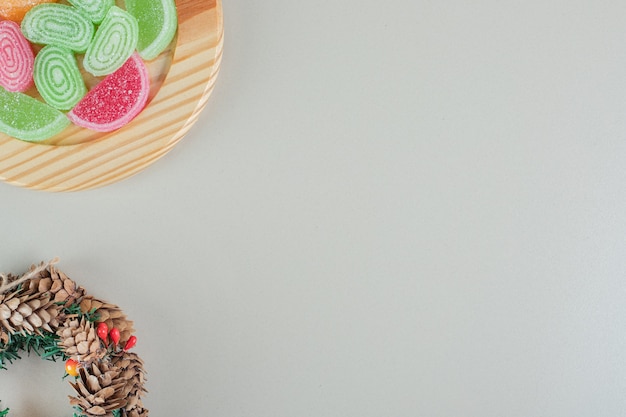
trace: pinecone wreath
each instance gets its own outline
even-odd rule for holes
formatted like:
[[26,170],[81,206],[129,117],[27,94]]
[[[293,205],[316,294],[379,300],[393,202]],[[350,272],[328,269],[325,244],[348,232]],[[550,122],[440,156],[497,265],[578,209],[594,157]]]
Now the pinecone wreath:
[[[54,266],[56,260],[32,266],[28,272],[21,276],[0,274],[0,369],[6,369],[6,365],[20,358],[20,352],[35,353],[48,360],[65,360],[65,373],[75,379],[70,384],[76,392],[75,396],[69,396],[70,404],[75,407],[74,417],[148,417],[148,410],[143,407],[141,398],[144,393],[145,374],[143,361],[135,354],[128,351],[136,344],[133,326],[118,306],[96,299]],[[0,417],[6,416],[9,410],[0,408]]]

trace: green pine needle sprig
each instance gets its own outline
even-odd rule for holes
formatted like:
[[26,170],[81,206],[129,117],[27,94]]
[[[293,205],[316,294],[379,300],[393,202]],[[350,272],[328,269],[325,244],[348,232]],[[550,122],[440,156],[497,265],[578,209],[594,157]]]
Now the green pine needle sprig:
[[50,332],[44,331],[40,334],[12,334],[8,343],[0,343],[0,369],[6,369],[7,364],[11,363],[16,360],[21,359],[20,352],[25,352],[29,355],[33,353],[47,360],[55,361],[59,359],[68,359],[62,349],[58,344],[59,336]]
[[[83,412],[83,411],[80,407],[76,406],[75,405],[74,410],[73,417],[87,417]],[[112,416],[115,417],[122,417],[122,410],[120,409],[116,409],[111,411]],[[2,413],[1,415],[0,413],[0,417],[3,417]]]
[[79,304],[74,303],[69,306],[63,307],[62,313],[67,316],[76,316],[79,318],[86,318],[88,321],[93,323],[99,321],[99,315],[95,313],[96,309],[94,308],[87,312],[82,312]]

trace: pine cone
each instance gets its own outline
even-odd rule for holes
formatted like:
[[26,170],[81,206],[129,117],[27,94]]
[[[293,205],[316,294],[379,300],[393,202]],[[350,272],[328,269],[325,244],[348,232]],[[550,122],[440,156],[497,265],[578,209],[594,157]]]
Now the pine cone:
[[[69,305],[75,302],[83,296],[84,290],[62,272],[57,270],[51,263],[44,268],[40,265],[39,267],[32,265],[28,273],[33,276],[22,284],[21,289],[21,294],[41,294],[50,293],[54,302],[61,304]],[[17,279],[9,275],[9,282]]]
[[20,277],[11,275],[2,278],[2,287],[5,291],[0,294],[0,340],[5,344],[9,342],[9,333],[41,334],[41,330],[56,332],[59,322],[60,309],[63,304],[74,302],[78,297],[82,297],[84,290],[64,274],[56,269],[50,264],[42,264],[38,266],[32,265],[28,272]]
[[124,417],[148,417],[149,414],[147,409],[142,408],[141,406],[130,411],[126,411],[125,409],[120,410],[122,411],[121,416]]
[[41,272],[39,277],[28,281],[28,286],[32,291],[41,293],[48,292],[54,295],[54,303],[61,303],[65,305],[70,305],[74,303],[83,296],[85,292],[83,288],[79,286],[62,272],[50,265],[48,268]]
[[92,363],[84,366],[79,369],[79,377],[75,383],[69,382],[77,393],[76,397],[70,396],[70,404],[79,407],[87,417],[99,417],[101,416],[111,417],[114,410],[126,407],[128,401],[127,396],[127,381],[121,375],[121,370],[110,363],[110,362],[106,361],[98,364]]
[[116,328],[120,331],[120,343],[122,347],[130,336],[134,333],[133,322],[127,318],[127,317],[117,305],[104,302],[91,296],[85,296],[80,303],[80,308],[83,313],[87,313],[93,311],[98,315],[98,322],[105,322],[109,329]]
[[39,293],[30,295],[22,295],[21,291],[5,295],[0,295],[0,340],[6,344],[9,340],[9,333],[41,334],[42,329],[51,332],[55,332],[59,324],[57,318],[60,312],[59,306],[52,301],[49,294],[43,294]]
[[61,339],[60,344],[64,349],[65,354],[75,360],[82,363],[87,363],[97,359],[102,359],[106,354],[106,349],[98,337],[94,325],[83,317],[80,321],[77,319],[66,321],[63,327],[60,327],[57,333]]
[[121,371],[121,377],[127,381],[128,403],[124,409],[133,416],[147,416],[147,409],[143,415],[143,405],[141,401],[141,396],[147,392],[144,387],[145,381],[145,376],[144,363],[136,353],[124,352],[119,356],[114,356],[111,361],[113,365]]
[[[78,304],[82,313],[95,313],[110,329],[117,328],[120,332],[120,346],[124,345],[134,332],[133,325],[119,307],[85,295],[84,289],[52,266],[56,260],[32,266],[27,273],[20,276],[0,274],[0,342],[9,343],[11,334],[40,334],[45,331],[55,333],[60,337],[58,343],[66,355],[79,362],[79,376],[74,383],[69,382],[78,395],[70,397],[70,403],[81,410],[81,414],[90,417],[148,417],[148,410],[143,407],[141,397],[145,392],[145,373],[142,360],[135,354],[122,351],[117,346],[109,352],[105,343],[99,339],[91,315],[77,313],[73,308]],[[69,314],[65,309],[71,306]]]

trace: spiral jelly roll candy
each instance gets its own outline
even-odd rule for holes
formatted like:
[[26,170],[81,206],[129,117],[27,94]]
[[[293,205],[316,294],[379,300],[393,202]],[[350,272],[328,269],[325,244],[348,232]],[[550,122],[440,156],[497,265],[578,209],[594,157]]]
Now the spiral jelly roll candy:
[[53,108],[45,103],[20,92],[9,92],[0,86],[0,127],[0,131],[15,138],[27,141],[38,142],[45,140],[59,133],[68,126],[70,122],[65,114]]
[[176,33],[178,23],[176,7],[174,0],[125,0],[126,10],[137,19],[139,27],[139,37],[137,49],[141,57],[146,60],[151,60],[155,58],[164,51],[173,39]]
[[33,51],[28,41],[23,37],[18,24],[12,21],[0,21],[0,86],[11,92],[24,92],[33,85],[33,75],[34,56]]
[[110,74],[114,72],[122,66],[134,52],[136,48],[138,40],[138,25],[136,20],[132,15],[116,6],[110,7],[110,9],[96,33],[85,54],[83,62],[83,66],[85,70],[95,76],[102,76]]
[[76,8],[61,4],[50,3],[36,6],[27,13],[21,24],[21,28],[25,37],[33,43],[45,45],[54,45],[66,48],[75,52],[81,53],[86,51],[92,40],[95,31],[93,23],[81,14]]
[[48,104],[57,109],[67,111],[71,109],[83,98],[87,91],[74,54],[68,49],[52,45],[47,45],[38,53],[35,59],[34,72],[34,81],[41,96]]
[[85,16],[89,17],[94,24],[100,24],[110,9],[114,4],[116,0],[68,0],[68,2],[74,6],[82,12]]

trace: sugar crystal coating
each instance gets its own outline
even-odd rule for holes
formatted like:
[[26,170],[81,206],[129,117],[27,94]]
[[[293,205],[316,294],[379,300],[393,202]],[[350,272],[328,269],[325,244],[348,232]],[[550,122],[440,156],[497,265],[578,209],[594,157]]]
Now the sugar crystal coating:
[[39,92],[46,102],[53,107],[60,110],[70,110],[83,98],[87,91],[74,54],[68,49],[52,45],[48,45],[39,52],[35,60],[35,83]]
[[164,51],[174,38],[177,28],[177,15],[176,6],[174,0],[125,0],[125,6],[127,11],[137,19],[139,28],[139,38],[137,48],[141,57],[147,60],[151,60],[157,57],[160,53]]
[[76,52],[85,52],[92,41],[95,29],[93,23],[85,17],[75,8],[67,5],[51,3],[52,4],[43,4],[36,6],[27,13],[21,25],[22,32],[27,39],[36,44],[61,46]]
[[138,25],[136,20],[132,15],[116,6],[112,6],[96,33],[93,40],[87,49],[83,62],[85,70],[95,76],[104,76],[112,73],[121,67],[135,51],[138,40]]
[[4,21],[0,21],[0,85],[10,92],[23,92],[33,85],[33,77],[34,55],[31,46],[21,33],[19,25],[11,21],[8,20]]
[[45,140],[59,133],[71,123],[63,113],[40,101],[25,94],[18,92],[9,92],[0,86],[0,132],[4,133],[15,138],[27,141],[38,142]]
[[[19,139],[36,142],[45,140],[57,134],[71,123],[93,130],[107,132],[119,129],[137,116],[146,105],[150,89],[148,69],[142,59],[152,60],[162,53],[172,41],[176,33],[178,21],[175,0],[124,0],[125,10],[115,5],[116,0],[63,0],[57,5],[58,0],[0,0],[0,131]],[[21,25],[1,20],[5,4],[17,2],[30,8]],[[97,77],[107,76],[88,93],[75,55],[84,53],[82,69]],[[16,91],[27,91],[34,82],[44,102]],[[35,58],[29,41],[44,46]],[[70,111],[66,116],[60,111]]]
[[115,4],[115,0],[68,0],[68,2],[74,6],[93,22],[95,24],[100,24],[108,12],[111,7]]
[[0,0],[0,19],[10,20],[18,23],[21,22],[27,12],[32,8],[37,5],[43,3],[47,3],[56,2],[59,0]]
[[138,115],[144,107],[147,101],[150,87],[148,71],[144,63],[137,53],[134,53],[122,67],[108,76],[91,90],[68,114],[68,118],[76,125],[97,131],[106,132],[112,131],[120,128],[128,123]]

